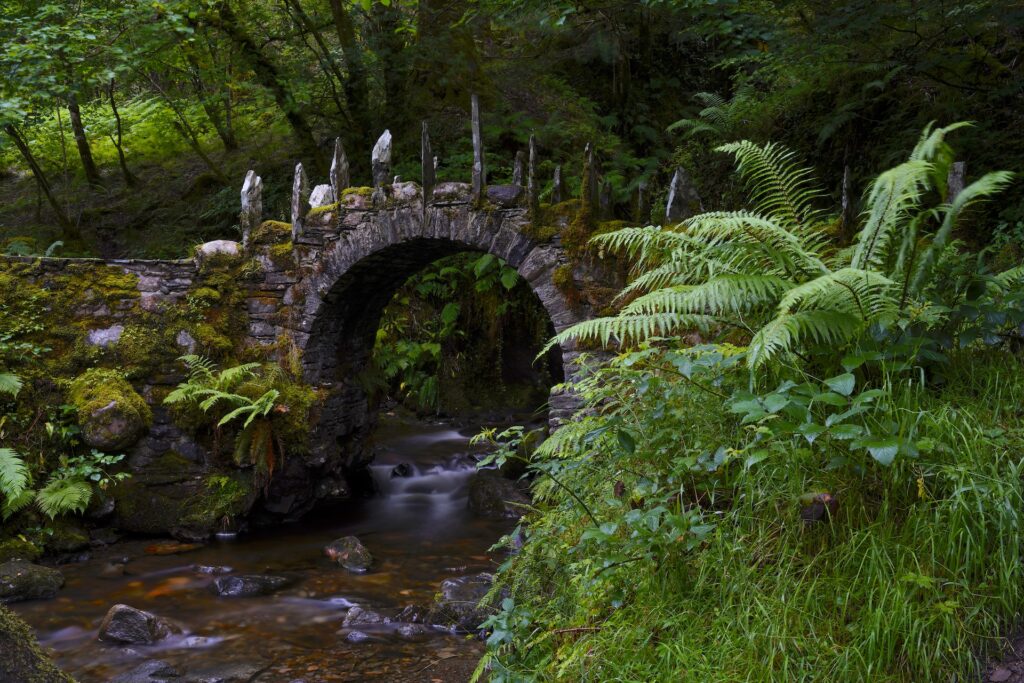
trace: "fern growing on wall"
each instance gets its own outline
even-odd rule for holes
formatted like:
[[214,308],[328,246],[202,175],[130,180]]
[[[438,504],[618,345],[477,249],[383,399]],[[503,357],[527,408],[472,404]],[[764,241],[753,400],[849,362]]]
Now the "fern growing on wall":
[[[810,170],[801,166],[794,153],[775,143],[760,145],[745,140],[717,148],[736,157],[738,173],[747,186],[752,204],[749,210],[707,212],[693,217],[676,226],[628,228],[593,238],[600,250],[623,253],[634,259],[634,278],[619,299],[634,298],[615,316],[586,321],[554,337],[552,344],[573,341],[630,344],[692,328],[703,330],[735,328],[750,339],[748,361],[753,369],[807,345],[843,346],[874,325],[887,326],[912,319],[930,324],[940,322],[947,310],[927,301],[937,264],[950,247],[952,231],[968,207],[999,192],[1011,182],[1012,173],[990,172],[962,190],[955,198],[947,198],[946,180],[954,157],[945,137],[965,123],[939,128],[927,127],[907,161],[881,174],[867,193],[862,227],[852,248],[838,249],[830,242],[828,216],[816,207],[822,196]],[[989,280],[988,287],[1001,291],[1024,279],[1024,266]]]

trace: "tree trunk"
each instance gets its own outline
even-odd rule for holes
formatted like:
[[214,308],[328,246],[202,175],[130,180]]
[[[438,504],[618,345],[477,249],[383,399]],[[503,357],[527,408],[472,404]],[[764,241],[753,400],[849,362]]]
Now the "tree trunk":
[[402,130],[410,114],[406,94],[407,69],[404,39],[398,30],[400,26],[400,18],[396,2],[387,7],[381,3],[374,3],[371,10],[372,28],[367,37],[372,49],[382,63],[381,69],[384,79],[384,119],[378,127],[382,129]]
[[278,106],[285,115],[300,148],[301,154],[309,160],[319,175],[327,175],[326,160],[321,155],[314,136],[312,126],[303,114],[291,91],[286,85],[286,79],[277,68],[261,51],[250,35],[244,29],[227,0],[222,0],[216,4],[216,14],[210,17],[212,25],[219,29],[234,43],[253,70],[258,81],[271,92]]
[[87,181],[91,186],[102,186],[102,180],[91,153],[91,149],[85,132],[77,99],[75,93],[70,93],[67,98],[67,106],[72,129]]
[[53,209],[61,226],[64,237],[68,239],[80,239],[80,230],[70,221],[63,208],[54,196],[48,181],[26,142],[17,129],[12,124],[6,124],[3,129],[12,140],[30,169],[36,181],[38,187]]
[[[285,0],[286,4],[292,7],[298,26],[311,36],[319,49],[318,59],[323,63],[339,84],[344,84],[347,80],[326,44],[321,33],[310,18],[302,8],[298,0]],[[345,102],[345,105],[339,105],[339,110],[349,126],[353,125],[353,118]]]
[[154,75],[150,74],[149,79],[151,83],[160,94],[178,119],[173,124],[178,133],[183,137],[219,181],[225,184],[229,182],[223,172],[204,151],[195,132],[189,123],[187,118],[167,92],[163,89]]
[[221,107],[212,99],[202,78],[201,68],[198,60],[187,46],[185,50],[186,58],[192,70],[191,78],[194,89],[205,114],[220,138],[225,150],[232,151],[238,149],[238,144],[230,127],[230,121],[229,114],[225,113],[223,120],[221,114]]
[[369,109],[369,90],[366,70],[361,49],[357,42],[355,27],[351,16],[340,0],[329,0],[330,7],[337,35],[348,70],[348,77],[343,83],[346,99],[355,124],[354,137],[357,141],[365,138],[370,129],[371,113]]
[[123,133],[122,128],[122,122],[116,104],[114,93],[115,85],[115,81],[111,79],[108,86],[108,92],[110,105],[114,116],[116,125],[116,137],[113,135],[109,136],[117,151],[119,163],[127,187],[135,187],[138,183],[137,179],[130,171],[128,167],[123,149],[122,142]]

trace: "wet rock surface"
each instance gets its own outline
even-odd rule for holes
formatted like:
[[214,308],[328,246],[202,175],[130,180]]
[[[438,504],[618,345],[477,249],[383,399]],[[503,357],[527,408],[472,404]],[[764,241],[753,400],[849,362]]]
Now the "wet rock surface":
[[60,571],[39,565],[23,560],[13,560],[0,565],[0,604],[6,604],[23,601],[53,598],[64,584],[64,576]]
[[518,483],[502,476],[499,472],[492,470],[483,470],[476,475],[469,487],[469,508],[479,517],[490,519],[517,519],[523,515],[531,502],[529,497],[523,492]]
[[453,578],[443,581],[437,602],[429,617],[430,621],[439,625],[452,627],[458,630],[471,633],[479,630],[479,625],[496,611],[489,605],[480,605],[481,601],[491,589],[494,576],[486,572]]
[[104,642],[138,645],[149,645],[159,641],[169,636],[176,630],[171,623],[151,613],[123,604],[118,604],[111,607],[101,624],[99,630],[98,638]]
[[212,589],[218,596],[230,598],[241,598],[261,596],[271,594],[294,583],[294,579],[290,577],[271,575],[252,575],[223,576],[217,577],[212,584]]
[[145,662],[128,672],[112,679],[110,683],[167,683],[181,681],[180,674],[172,665],[160,660],[151,660]]
[[333,562],[352,572],[361,573],[368,571],[374,561],[372,555],[359,539],[354,536],[347,536],[334,541],[324,548],[324,553]]
[[391,623],[391,619],[378,612],[357,606],[353,606],[347,613],[343,622],[343,627],[348,628],[358,626],[377,626]]

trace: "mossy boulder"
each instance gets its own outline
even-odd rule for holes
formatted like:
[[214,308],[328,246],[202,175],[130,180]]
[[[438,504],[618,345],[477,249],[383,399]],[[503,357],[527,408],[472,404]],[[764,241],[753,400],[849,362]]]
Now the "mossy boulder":
[[43,652],[30,628],[10,610],[0,606],[0,651],[3,655],[0,659],[0,681],[16,681],[20,683],[74,683],[72,678],[58,669],[54,664]]
[[136,443],[152,422],[152,413],[145,401],[122,375],[112,370],[95,368],[87,371],[71,382],[69,396],[70,401],[77,411],[83,441],[89,446],[105,452],[121,451]]
[[[170,453],[156,461],[144,472],[117,484],[113,494],[116,500],[116,526],[123,531],[144,534],[169,534],[179,539],[189,541],[205,540],[223,527],[232,528],[234,519],[245,515],[251,507],[255,497],[249,472],[240,472],[229,475],[205,474],[178,454]],[[173,462],[181,462],[176,468]]]
[[51,533],[45,540],[45,546],[48,553],[61,554],[72,553],[90,547],[90,538],[87,531],[74,523],[63,521],[55,521],[47,527]]
[[64,576],[57,570],[21,560],[13,560],[0,565],[0,604],[5,604],[22,601],[53,598],[64,584]]
[[21,560],[32,561],[37,559],[42,553],[42,549],[32,542],[19,538],[13,538],[0,542],[0,564],[13,560]]

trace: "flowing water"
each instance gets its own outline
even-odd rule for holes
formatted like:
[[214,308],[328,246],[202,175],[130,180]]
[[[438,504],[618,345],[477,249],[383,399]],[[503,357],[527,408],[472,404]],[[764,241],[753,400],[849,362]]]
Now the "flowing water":
[[[90,560],[60,567],[68,582],[55,600],[18,604],[15,609],[34,627],[42,643],[54,652],[57,663],[83,683],[107,681],[154,658],[168,663],[190,680],[305,681],[466,681],[483,649],[480,642],[466,636],[437,632],[407,638],[386,627],[367,630],[370,640],[348,643],[342,621],[352,604],[387,614],[410,604],[430,604],[443,579],[493,569],[500,558],[487,549],[511,527],[509,523],[475,519],[467,508],[467,486],[474,469],[467,437],[449,426],[414,423],[384,416],[376,437],[380,448],[372,471],[383,495],[310,517],[300,524],[216,542],[183,554],[160,556],[145,553],[154,541],[128,541],[94,552]],[[110,605],[124,603],[172,620],[184,631],[156,645],[125,647],[98,642],[97,629]],[[298,582],[269,597],[220,598],[209,589],[214,577],[196,570],[198,566],[230,568],[235,573],[266,573],[293,576]],[[353,574],[328,562],[321,549],[332,540],[356,534],[374,555],[374,567],[366,574]],[[408,462],[411,477],[391,478],[393,467]],[[124,571],[110,563],[128,556]]]

